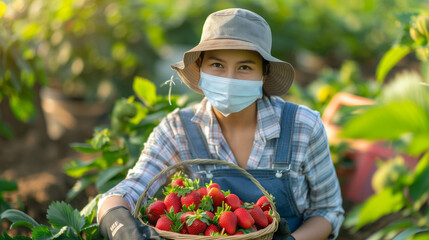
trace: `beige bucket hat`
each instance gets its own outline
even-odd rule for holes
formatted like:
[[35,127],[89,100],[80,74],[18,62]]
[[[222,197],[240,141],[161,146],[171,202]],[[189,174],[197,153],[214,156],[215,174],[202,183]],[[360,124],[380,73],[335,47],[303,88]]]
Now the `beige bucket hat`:
[[202,51],[231,49],[240,50],[252,50],[257,52],[266,60],[270,63],[269,72],[265,79],[263,87],[265,92],[269,95],[275,95],[280,96],[286,94],[292,83],[295,75],[293,67],[287,62],[283,61],[271,56],[272,39],[271,30],[268,24],[262,17],[255,13],[248,10],[237,8],[232,8],[215,12],[209,15],[204,23],[203,30],[200,42],[197,46],[184,53],[183,60],[171,66],[178,74],[186,85],[198,93],[203,94],[198,85],[200,78],[200,69],[196,62]]

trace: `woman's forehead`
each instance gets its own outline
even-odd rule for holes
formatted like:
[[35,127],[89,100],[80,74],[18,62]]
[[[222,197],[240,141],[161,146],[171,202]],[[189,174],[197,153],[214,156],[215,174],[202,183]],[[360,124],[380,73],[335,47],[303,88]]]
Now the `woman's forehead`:
[[226,61],[227,60],[236,60],[240,61],[247,60],[251,60],[259,62],[262,58],[260,54],[258,52],[249,50],[231,50],[228,49],[224,50],[214,50],[206,51],[204,54],[204,58],[208,59],[213,58],[214,58]]

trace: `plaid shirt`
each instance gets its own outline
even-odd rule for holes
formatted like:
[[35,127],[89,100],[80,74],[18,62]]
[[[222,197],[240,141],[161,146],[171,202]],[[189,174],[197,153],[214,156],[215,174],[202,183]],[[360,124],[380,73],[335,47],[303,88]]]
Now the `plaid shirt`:
[[[336,238],[344,218],[344,211],[342,207],[342,199],[339,184],[331,158],[327,138],[319,113],[304,106],[300,105],[297,111],[293,134],[293,142],[294,154],[291,161],[291,170],[292,188],[298,209],[303,214],[304,220],[314,216],[322,216],[332,224],[333,231],[329,239]],[[114,195],[123,197],[133,210],[138,198],[150,181],[163,169],[178,162],[192,158],[188,141],[177,109],[171,113],[154,129],[145,145],[140,157],[134,168],[129,170],[127,178],[103,195],[99,202],[99,206],[108,197]],[[280,122],[281,113],[284,102],[281,98],[273,96],[257,100],[257,118],[258,122],[253,145],[247,165],[249,169],[270,169],[274,151],[275,139],[279,137],[280,131]],[[201,103],[195,106],[195,114],[191,121],[199,124],[206,139],[211,155],[229,162],[237,164],[233,154],[222,134],[220,127],[208,101],[204,98]],[[166,180],[165,176],[154,183],[148,192],[148,196],[153,196]]]

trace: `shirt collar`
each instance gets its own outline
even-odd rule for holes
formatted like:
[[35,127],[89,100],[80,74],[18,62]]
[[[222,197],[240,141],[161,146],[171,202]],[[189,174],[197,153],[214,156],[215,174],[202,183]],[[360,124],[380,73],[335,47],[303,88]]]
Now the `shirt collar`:
[[[281,108],[277,102],[282,100],[277,97],[271,97],[265,96],[262,98],[257,100],[258,113],[257,111],[258,124],[257,131],[259,131],[259,135],[261,136],[261,140],[265,142],[271,139],[280,137],[280,124]],[[190,120],[200,125],[204,133],[207,137],[209,144],[218,144],[222,135],[219,125],[213,111],[212,112],[212,107],[207,98],[204,98],[196,108],[195,116]]]

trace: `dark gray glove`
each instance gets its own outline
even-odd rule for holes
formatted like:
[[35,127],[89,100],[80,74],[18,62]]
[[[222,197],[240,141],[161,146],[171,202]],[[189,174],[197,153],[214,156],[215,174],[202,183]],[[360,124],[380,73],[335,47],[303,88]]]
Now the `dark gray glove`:
[[100,221],[99,228],[101,234],[105,237],[110,240],[143,240],[147,239],[152,240],[163,240],[155,230],[143,224],[132,216],[130,212],[126,207],[122,206],[118,206],[110,209],[104,214]]
[[281,219],[278,228],[273,237],[273,240],[294,240],[296,239],[292,236],[287,222],[286,219],[282,218]]

